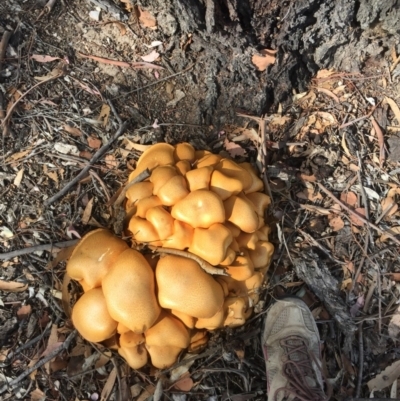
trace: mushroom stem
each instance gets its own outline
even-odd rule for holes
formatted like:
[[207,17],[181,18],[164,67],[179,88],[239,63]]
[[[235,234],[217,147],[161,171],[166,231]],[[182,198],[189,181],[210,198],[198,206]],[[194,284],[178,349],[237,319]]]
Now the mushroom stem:
[[216,275],[229,276],[229,274],[223,269],[217,268],[213,266],[198,256],[187,251],[184,251],[171,248],[159,247],[149,245],[148,248],[153,251],[160,253],[170,254],[172,255],[185,257],[196,261],[205,272],[212,275]]

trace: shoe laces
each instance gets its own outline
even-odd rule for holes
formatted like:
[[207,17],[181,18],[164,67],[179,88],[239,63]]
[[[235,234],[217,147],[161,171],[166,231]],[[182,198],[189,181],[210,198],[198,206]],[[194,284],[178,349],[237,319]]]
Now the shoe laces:
[[285,359],[283,362],[283,374],[287,380],[287,386],[276,389],[274,401],[278,401],[278,394],[284,392],[287,397],[291,395],[294,396],[293,401],[325,401],[329,399],[325,394],[316,375],[314,366],[318,367],[323,374],[320,364],[316,357],[309,349],[308,345],[302,337],[296,336],[290,336],[281,340],[280,344],[285,353]]

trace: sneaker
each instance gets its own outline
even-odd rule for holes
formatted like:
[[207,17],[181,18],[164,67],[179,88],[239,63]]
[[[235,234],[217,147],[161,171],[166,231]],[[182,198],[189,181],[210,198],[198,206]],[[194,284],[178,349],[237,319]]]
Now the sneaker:
[[310,310],[302,300],[294,298],[286,298],[276,302],[267,313],[262,339],[262,343],[266,366],[268,386],[268,401],[325,401],[329,399],[325,394],[321,370],[320,339],[317,327]]

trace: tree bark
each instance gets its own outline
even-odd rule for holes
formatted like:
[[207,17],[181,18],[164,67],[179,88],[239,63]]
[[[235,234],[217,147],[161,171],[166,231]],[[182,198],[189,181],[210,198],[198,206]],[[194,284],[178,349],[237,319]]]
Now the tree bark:
[[[159,27],[169,39],[168,49],[182,56],[171,58],[171,65],[177,71],[195,61],[195,66],[187,78],[187,84],[197,88],[198,94],[191,113],[191,122],[221,124],[235,120],[235,109],[241,109],[259,115],[276,110],[280,103],[286,110],[290,105],[294,89],[298,92],[306,90],[311,78],[319,69],[332,68],[349,72],[359,72],[375,60],[383,61],[383,56],[388,55],[393,47],[400,53],[399,37],[400,29],[400,0],[379,0],[338,0],[334,1],[312,0],[140,0],[140,6],[156,15]],[[277,49],[275,64],[263,72],[257,71],[250,58],[262,48]],[[182,46],[186,42],[190,42],[189,46]]]

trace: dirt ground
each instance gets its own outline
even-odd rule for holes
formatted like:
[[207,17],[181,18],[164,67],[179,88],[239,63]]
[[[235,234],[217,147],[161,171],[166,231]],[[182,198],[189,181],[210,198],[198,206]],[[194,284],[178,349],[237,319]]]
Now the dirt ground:
[[[316,1],[303,2],[304,20],[291,2],[273,3],[269,9],[254,1],[252,27],[243,21],[246,10],[229,1],[231,23],[205,16],[205,26],[192,31],[193,20],[185,26],[188,10],[183,10],[180,26],[173,11],[144,2],[141,9],[127,1],[109,12],[83,0],[39,2],[3,0],[0,5],[0,115],[2,133],[0,164],[0,400],[174,400],[241,401],[266,399],[265,364],[259,340],[263,319],[274,298],[289,294],[299,296],[309,305],[320,329],[325,375],[333,389],[333,399],[398,398],[400,313],[398,309],[400,273],[399,253],[400,213],[398,209],[400,190],[400,61],[396,9],[353,5],[356,24],[345,30],[345,13],[351,2],[335,2],[328,11]],[[118,227],[111,203],[146,146],[162,141],[174,144],[186,140],[196,147],[254,163],[268,180],[267,192],[274,200],[267,219],[273,228],[274,260],[253,317],[241,328],[213,332],[209,346],[201,353],[182,360],[170,370],[158,371],[148,368],[133,372],[118,355],[98,344],[88,344],[75,334],[69,318],[63,279],[68,247],[95,227]],[[323,15],[329,11],[337,27],[323,32]],[[322,24],[317,34],[304,28]],[[232,16],[239,9],[241,29]],[[266,159],[260,159],[261,149],[266,150]],[[215,29],[223,25],[225,37]],[[302,28],[303,40],[294,34]],[[379,24],[382,12],[389,17]],[[72,282],[67,291],[75,293]]]

